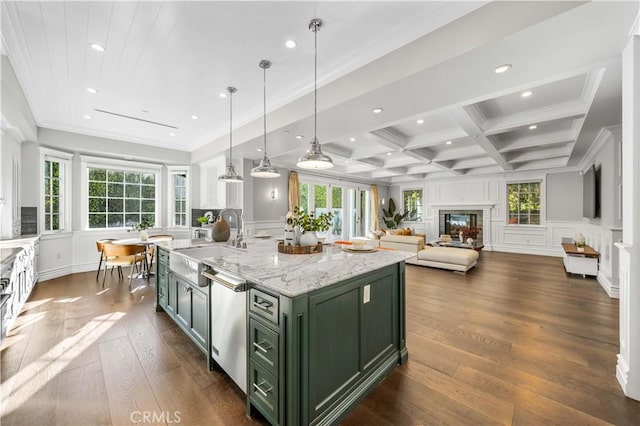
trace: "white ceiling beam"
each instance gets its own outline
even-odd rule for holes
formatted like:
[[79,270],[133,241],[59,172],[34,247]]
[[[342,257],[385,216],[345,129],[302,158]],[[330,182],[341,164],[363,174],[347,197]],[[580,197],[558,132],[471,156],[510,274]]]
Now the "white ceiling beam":
[[589,109],[590,103],[583,100],[576,100],[521,112],[486,120],[483,124],[482,128],[485,135],[490,135],[502,133],[517,129],[533,124],[563,119],[570,119],[579,118],[585,116]]
[[537,160],[550,159],[560,157],[568,157],[572,151],[573,145],[553,148],[543,149],[512,154],[507,157],[510,163],[519,163],[532,161]]
[[369,132],[380,139],[379,143],[396,150],[400,149],[405,148],[409,140],[407,136],[395,129],[389,127],[380,129]]
[[503,153],[529,148],[536,148],[547,145],[576,142],[577,134],[574,129],[568,130],[539,134],[515,139],[509,142],[500,148],[498,152]]
[[566,167],[570,157],[559,157],[550,159],[536,160],[518,164],[517,170],[521,171],[530,170],[550,169]]
[[490,140],[482,133],[482,129],[480,127],[469,114],[465,108],[458,108],[449,113],[450,117],[466,132],[474,137],[474,140],[486,153],[490,157],[505,171],[514,169],[499,152]]
[[489,157],[483,157],[479,158],[466,159],[452,162],[454,163],[452,167],[453,170],[463,170],[477,168],[481,167],[494,166],[496,165],[495,161]]
[[384,166],[384,162],[380,160],[373,158],[367,158],[358,160],[356,161],[373,166],[380,168],[383,168]]

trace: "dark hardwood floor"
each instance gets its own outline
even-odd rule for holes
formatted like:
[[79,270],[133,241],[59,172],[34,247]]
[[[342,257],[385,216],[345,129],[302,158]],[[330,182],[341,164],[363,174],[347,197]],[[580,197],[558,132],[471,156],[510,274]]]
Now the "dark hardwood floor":
[[[465,275],[415,266],[407,265],[407,333],[409,361],[398,368],[343,421],[347,425],[480,424],[533,425],[640,424],[640,402],[625,398],[614,376],[618,347],[618,302],[608,297],[595,279],[566,275],[559,258],[483,252],[477,267]],[[203,424],[261,424],[262,420],[245,417],[244,397],[223,371],[208,372],[204,356],[164,313],[155,313],[153,306],[155,288],[142,279],[134,282],[135,291],[129,293],[126,282],[118,282],[116,274],[107,277],[105,290],[96,282],[94,271],[39,283],[1,350],[2,425]]]

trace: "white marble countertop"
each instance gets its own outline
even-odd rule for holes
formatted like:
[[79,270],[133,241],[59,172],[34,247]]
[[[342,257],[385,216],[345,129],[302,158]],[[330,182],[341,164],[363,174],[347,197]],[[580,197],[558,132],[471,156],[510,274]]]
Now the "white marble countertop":
[[[321,253],[308,255],[297,255],[278,253],[276,239],[258,239],[246,238],[247,249],[230,248],[226,243],[201,243],[196,240],[177,240],[172,242],[170,248],[181,254],[217,269],[221,269],[281,294],[290,297],[298,296],[386,266],[401,262],[413,256],[410,252],[379,250],[369,253],[350,253],[343,251],[341,246],[325,245]],[[199,247],[195,250],[190,250],[186,247]]]

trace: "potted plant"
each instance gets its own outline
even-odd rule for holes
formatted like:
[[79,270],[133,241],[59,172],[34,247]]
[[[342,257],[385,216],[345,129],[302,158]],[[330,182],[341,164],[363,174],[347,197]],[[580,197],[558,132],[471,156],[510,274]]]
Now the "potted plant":
[[145,242],[148,238],[148,231],[146,231],[154,225],[145,219],[144,218],[141,222],[133,226],[133,230],[141,232],[140,233],[140,240]]
[[382,209],[383,215],[383,219],[386,225],[390,229],[396,229],[401,223],[404,220],[410,215],[409,211],[405,212],[402,214],[396,212],[396,205],[393,199],[391,197],[389,200],[389,209]]
[[332,223],[334,214],[331,212],[326,212],[321,214],[316,217],[312,211],[310,214],[301,209],[297,211],[297,216],[294,217],[294,226],[299,226],[302,231],[302,234],[300,238],[300,245],[316,245],[318,241],[316,232],[328,230]]

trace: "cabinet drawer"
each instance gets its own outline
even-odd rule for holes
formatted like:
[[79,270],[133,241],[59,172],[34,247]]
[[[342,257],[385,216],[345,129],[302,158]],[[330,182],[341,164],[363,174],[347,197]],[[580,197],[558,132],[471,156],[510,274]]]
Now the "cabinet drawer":
[[262,292],[256,289],[250,289],[250,311],[278,325],[279,313],[279,302],[278,298]]
[[157,251],[157,261],[168,265],[169,263],[169,252],[166,251],[166,250],[158,248]]
[[278,374],[279,337],[278,334],[251,317],[250,319],[250,338],[249,342],[250,352],[250,356],[274,375]]
[[278,379],[268,372],[257,363],[252,360],[250,362],[250,385],[248,391],[249,396],[254,405],[258,408],[268,421],[272,424],[279,424]]

